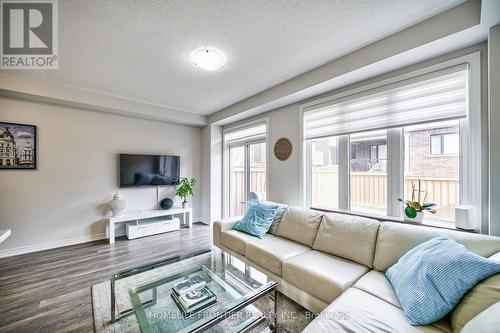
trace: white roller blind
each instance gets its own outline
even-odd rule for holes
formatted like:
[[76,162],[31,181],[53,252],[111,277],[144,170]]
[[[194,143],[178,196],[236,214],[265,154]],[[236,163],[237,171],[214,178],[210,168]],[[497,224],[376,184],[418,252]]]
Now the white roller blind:
[[266,123],[264,122],[262,123],[254,124],[249,126],[237,129],[232,130],[224,131],[224,140],[225,144],[233,145],[242,143],[264,139],[266,136]]
[[415,124],[431,121],[454,119],[467,116],[468,106],[468,75],[467,64],[454,67],[398,82],[332,101],[327,104],[314,105],[304,108],[304,131],[305,139],[311,139],[392,127]]

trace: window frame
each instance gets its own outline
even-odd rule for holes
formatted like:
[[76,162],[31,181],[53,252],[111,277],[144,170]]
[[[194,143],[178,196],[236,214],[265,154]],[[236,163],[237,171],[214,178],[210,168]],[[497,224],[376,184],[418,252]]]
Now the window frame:
[[[230,148],[244,147],[245,169],[249,169],[250,165],[249,156],[249,145],[261,143],[266,143],[266,164],[266,193],[269,189],[269,163],[270,159],[269,138],[269,118],[265,117],[235,125],[230,125],[222,129],[222,180],[222,187],[223,191],[222,198],[222,214],[223,218],[230,218],[230,205],[229,201],[230,187],[230,177],[229,173],[230,167]],[[225,139],[225,135],[230,132],[238,131],[247,128],[255,126],[264,123],[266,127],[266,132],[264,138],[243,140],[235,143],[227,143]],[[245,181],[245,192],[244,196],[245,200],[245,205],[248,205],[248,199],[249,173],[248,171]]]
[[[310,140],[304,140],[304,111],[315,106],[320,106],[351,95],[362,93],[393,83],[427,74],[465,63],[468,63],[468,114],[466,118],[459,119],[460,161],[459,179],[460,185],[460,205],[473,206],[472,218],[477,221],[477,230],[483,233],[488,233],[488,218],[485,207],[485,199],[487,192],[487,182],[484,178],[487,174],[487,165],[484,165],[481,153],[487,143],[482,136],[481,103],[481,70],[480,51],[472,53],[386,79],[299,105],[300,121],[300,145],[301,184],[302,204],[306,207],[311,207],[311,185]],[[400,206],[396,199],[402,197],[404,193],[404,182],[405,158],[404,142],[405,136],[403,127],[387,128],[387,217],[402,218],[403,214]],[[350,210],[349,167],[349,140],[343,143],[341,138],[349,135],[339,135],[339,209],[344,210]],[[340,198],[341,193],[347,193],[344,198]],[[341,164],[346,164],[342,169]]]
[[[443,154],[443,138],[442,133],[438,133],[440,134],[430,134],[429,137],[429,155],[432,156],[442,156]],[[439,152],[437,153],[433,152],[433,138],[439,138]]]
[[[430,140],[429,149],[429,155],[433,157],[448,156],[452,156],[459,155],[460,151],[457,153],[454,152],[450,153],[446,153],[445,150],[445,141],[444,143],[445,136],[458,134],[459,142],[460,140],[460,133],[458,132],[448,132],[446,133],[442,133],[430,134],[429,136]],[[439,137],[439,146],[440,152],[438,153],[433,153],[432,150],[432,138],[434,137]]]

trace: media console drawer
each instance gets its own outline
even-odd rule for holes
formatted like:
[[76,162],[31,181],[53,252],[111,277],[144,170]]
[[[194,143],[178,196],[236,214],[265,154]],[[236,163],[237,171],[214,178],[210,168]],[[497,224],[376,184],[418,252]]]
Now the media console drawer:
[[126,228],[126,234],[128,239],[133,239],[152,235],[162,233],[178,230],[180,229],[180,219],[175,217],[169,220],[158,221],[154,223],[138,224],[128,224]]

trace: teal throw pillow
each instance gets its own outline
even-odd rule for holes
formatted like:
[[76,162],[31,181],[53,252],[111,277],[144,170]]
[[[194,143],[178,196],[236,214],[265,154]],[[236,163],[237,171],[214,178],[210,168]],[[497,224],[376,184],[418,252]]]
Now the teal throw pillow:
[[235,225],[233,229],[261,238],[263,238],[273,223],[277,212],[279,207],[276,205],[271,205],[263,204],[256,202],[250,202],[248,209],[244,217]]

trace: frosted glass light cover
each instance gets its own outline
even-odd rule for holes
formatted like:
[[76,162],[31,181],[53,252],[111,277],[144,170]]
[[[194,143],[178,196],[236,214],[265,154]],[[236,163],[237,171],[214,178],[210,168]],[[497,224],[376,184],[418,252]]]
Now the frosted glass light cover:
[[227,58],[225,54],[221,51],[217,49],[208,47],[203,47],[205,48],[201,48],[194,50],[191,54],[191,62],[197,66],[205,70],[210,71],[214,71],[219,69],[223,67],[227,62]]

